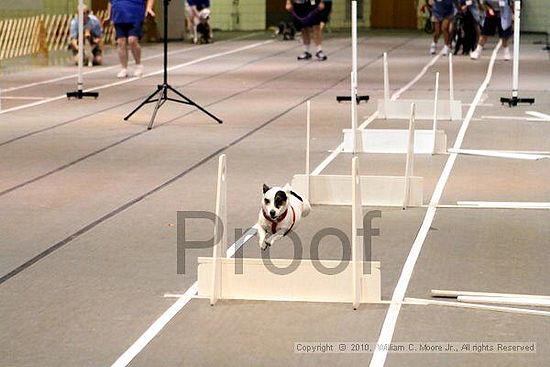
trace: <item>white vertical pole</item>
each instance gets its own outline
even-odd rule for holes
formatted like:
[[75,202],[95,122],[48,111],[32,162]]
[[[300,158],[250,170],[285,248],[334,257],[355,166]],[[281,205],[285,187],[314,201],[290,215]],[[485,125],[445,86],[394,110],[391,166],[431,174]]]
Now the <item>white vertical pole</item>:
[[217,301],[221,295],[222,271],[221,257],[226,257],[227,235],[226,190],[226,155],[222,154],[219,158],[217,183],[216,202],[216,206],[215,210],[216,214],[216,220],[214,226],[214,238],[212,272],[212,290],[210,300],[210,304],[213,306]]
[[83,91],[83,78],[82,74],[83,64],[84,40],[84,18],[83,20],[84,0],[79,0],[78,11],[78,68],[77,87],[78,91]]
[[306,179],[306,198],[310,199],[310,140],[311,118],[311,102],[309,99],[306,103],[306,116],[307,114],[306,121],[306,165],[305,169]]
[[403,203],[402,208],[406,209],[408,205],[410,196],[410,178],[413,174],[414,166],[414,157],[415,135],[415,104],[411,102],[410,117],[409,121],[408,142],[408,146],[406,159],[405,176],[405,185]]
[[353,145],[353,154],[358,153],[358,144],[357,137],[358,133],[357,128],[357,84],[358,80],[357,75],[357,8],[357,0],[352,0],[351,6],[352,6],[352,27],[352,62],[351,85],[351,115],[353,139],[352,141]]
[[436,154],[436,141],[437,119],[437,109],[438,99],[439,77],[439,72],[436,72],[435,89],[434,98],[434,102],[433,123],[433,135],[432,137],[433,141],[432,150],[432,154]]
[[512,98],[518,98],[519,82],[519,62],[520,40],[520,21],[521,1],[515,0],[514,3],[514,41],[513,68],[512,91]]
[[384,83],[384,118],[387,119],[387,111],[389,103],[390,98],[389,83],[389,74],[388,65],[387,54],[385,51],[383,54],[383,61]]
[[0,87],[0,112],[2,109],[2,91]]
[[453,67],[453,59],[452,52],[449,52],[449,120],[452,120],[452,109],[454,98],[454,88]]
[[353,308],[357,309],[361,301],[362,280],[363,270],[363,246],[360,235],[358,233],[358,229],[362,228],[362,207],[361,184],[361,179],[359,171],[359,166],[358,157],[353,157],[352,162],[352,234],[352,282]]

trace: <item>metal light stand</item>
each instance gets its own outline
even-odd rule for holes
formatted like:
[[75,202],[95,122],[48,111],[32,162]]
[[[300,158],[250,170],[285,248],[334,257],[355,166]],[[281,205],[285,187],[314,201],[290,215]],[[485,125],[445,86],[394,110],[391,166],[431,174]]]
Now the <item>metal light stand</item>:
[[[147,128],[148,130],[152,129],[156,115],[160,107],[167,101],[171,101],[194,106],[204,113],[206,114],[216,121],[221,124],[223,121],[193,101],[178,91],[168,84],[168,76],[167,67],[168,59],[167,52],[168,48],[167,44],[168,30],[168,5],[171,0],[163,0],[164,14],[164,38],[163,42],[164,46],[164,69],[163,84],[157,86],[157,90],[154,92],[123,119],[128,120],[133,114],[146,104],[156,102],[156,104],[151,119]],[[180,99],[171,98],[167,95],[169,90],[176,94]]]
[[504,97],[500,98],[501,105],[507,103],[511,107],[516,106],[520,103],[528,103],[531,105],[535,102],[534,98],[518,98],[519,82],[519,60],[520,38],[520,21],[521,1],[515,0],[514,3],[514,44],[513,67],[512,90],[512,98]]
[[97,92],[84,92],[83,89],[83,75],[82,77],[83,69],[84,36],[83,38],[84,29],[83,10],[84,5],[83,0],[79,0],[78,11],[78,68],[77,87],[76,91],[66,93],[68,99],[72,98],[81,99],[85,97],[92,97],[97,99],[100,94]]

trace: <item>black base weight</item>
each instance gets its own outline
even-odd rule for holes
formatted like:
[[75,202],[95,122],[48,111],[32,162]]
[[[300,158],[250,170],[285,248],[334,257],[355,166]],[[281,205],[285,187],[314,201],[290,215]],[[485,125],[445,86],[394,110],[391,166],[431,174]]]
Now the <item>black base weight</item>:
[[510,106],[508,107],[514,107],[518,105],[519,104],[527,104],[527,103],[531,105],[535,103],[535,99],[533,98],[527,98],[509,97],[511,98],[506,97],[502,97],[501,96],[500,101],[502,105],[507,104]]
[[82,99],[85,97],[92,97],[96,99],[98,98],[99,94],[98,92],[85,92],[81,90],[76,90],[78,91],[71,92],[67,92],[66,94],[68,99],[74,98],[77,99]]
[[[368,102],[370,97],[366,95],[362,96],[357,96],[356,99],[356,103],[359,104],[360,104],[361,101]],[[351,96],[337,96],[336,99],[338,103],[346,101],[350,101],[351,103]]]

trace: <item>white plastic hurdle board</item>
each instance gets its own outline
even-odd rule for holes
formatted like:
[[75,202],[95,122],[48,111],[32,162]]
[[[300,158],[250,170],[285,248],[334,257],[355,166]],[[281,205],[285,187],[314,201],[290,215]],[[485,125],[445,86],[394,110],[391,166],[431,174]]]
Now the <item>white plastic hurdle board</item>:
[[[407,153],[408,131],[403,129],[367,129],[363,130],[359,130],[362,141],[362,153],[376,153],[403,154]],[[447,136],[443,130],[437,130],[435,137],[435,152],[433,145],[433,130],[415,130],[415,135],[414,154],[433,154],[431,153],[443,154],[447,152]],[[351,129],[344,129],[343,152],[353,152],[353,138]]]
[[[361,191],[358,157],[352,159],[352,169],[350,185],[347,189],[352,195],[352,224],[351,233],[352,257],[350,261],[295,259],[270,259],[266,265],[263,259],[245,258],[229,258],[223,250],[226,246],[225,237],[215,233],[215,240],[212,257],[199,257],[198,262],[198,296],[208,298],[212,306],[220,299],[232,299],[278,301],[335,302],[352,303],[355,309],[362,303],[381,302],[381,275],[379,262],[363,261],[363,243],[361,233],[363,215],[360,201]],[[225,205],[226,179],[225,155],[221,155],[219,160],[216,211],[223,225],[227,224]],[[328,275],[320,271],[315,267],[333,268],[343,263],[345,266],[340,273]],[[297,268],[287,274],[276,274],[272,267],[287,268],[293,261],[298,262]],[[237,274],[235,265],[242,262],[242,271]]]
[[[379,116],[386,116],[387,119],[408,119],[409,115],[409,111],[411,103],[415,103],[416,107],[416,118],[422,120],[430,120],[433,118],[434,106],[434,101],[421,99],[411,100],[404,99],[394,100],[389,100],[379,99],[377,102],[377,109]],[[437,100],[437,118],[441,120],[462,120],[462,103],[458,100]]]

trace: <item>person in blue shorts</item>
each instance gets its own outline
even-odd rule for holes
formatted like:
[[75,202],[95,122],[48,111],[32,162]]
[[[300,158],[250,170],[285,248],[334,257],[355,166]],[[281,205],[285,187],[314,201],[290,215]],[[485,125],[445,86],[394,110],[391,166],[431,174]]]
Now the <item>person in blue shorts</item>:
[[457,7],[456,0],[433,0],[431,3],[433,30],[433,39],[430,48],[430,52],[432,55],[436,53],[437,49],[437,43],[441,34],[443,33],[444,40],[443,55],[448,55],[450,47],[453,19]]
[[494,36],[498,30],[499,37],[502,41],[502,45],[504,54],[503,60],[511,60],[511,54],[508,45],[508,39],[512,36],[513,30],[512,21],[513,23],[513,11],[511,5],[511,0],[485,0],[484,4],[486,9],[486,13],[482,22],[481,35],[477,48],[470,54],[470,58],[475,60],[479,58],[485,44],[489,36]]
[[304,53],[297,57],[298,60],[308,60],[312,58],[312,55],[310,51],[311,35],[310,31],[313,31],[314,41],[317,47],[316,54],[316,58],[320,61],[325,61],[327,58],[322,49],[322,31],[320,26],[321,20],[321,13],[325,8],[324,0],[286,0],[286,10],[291,13],[296,30],[301,31],[304,48]]
[[146,15],[155,16],[153,9],[154,4],[154,0],[137,0],[109,0],[108,9],[109,16],[105,21],[112,20],[115,28],[118,53],[121,69],[117,75],[118,78],[124,78],[128,76],[128,46],[129,46],[135,61],[136,65],[133,76],[140,77],[143,75],[143,66],[141,63],[141,49],[139,41],[143,35],[142,25]]
[[[83,11],[84,40],[84,44],[89,44],[92,55],[92,65],[101,65],[102,61],[102,50],[101,48],[103,31],[99,19],[90,13],[89,7],[84,6]],[[75,58],[75,63],[78,64],[78,52],[79,48],[78,39],[78,15],[71,20],[70,27],[70,36],[69,49],[72,51]],[[84,65],[88,64],[88,56],[85,53],[83,63]]]

